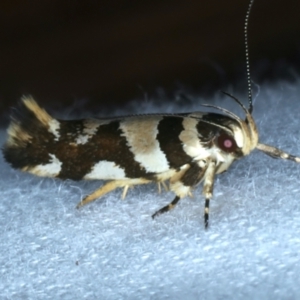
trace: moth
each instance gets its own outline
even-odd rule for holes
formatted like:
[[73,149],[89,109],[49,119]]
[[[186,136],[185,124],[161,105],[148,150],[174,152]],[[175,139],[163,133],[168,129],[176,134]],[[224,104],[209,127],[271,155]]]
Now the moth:
[[252,115],[252,107],[251,84],[248,53],[247,30],[249,16],[253,0],[249,4],[245,22],[245,38],[249,101],[249,108],[245,107],[237,98],[225,93],[238,104],[244,114],[243,118],[221,107],[210,105],[203,105],[215,109],[220,113],[195,112],[170,115],[163,114],[127,116],[110,119],[95,119],[63,120],[55,119],[36,103],[32,97],[23,97],[18,108],[14,112],[11,117],[11,123],[8,129],[8,138],[2,150],[5,159],[14,168],[40,176],[77,180],[109,180],[104,185],[83,199],[76,207],[80,207],[97,199],[118,188],[124,188],[123,196],[125,196],[129,187],[154,182],[158,184],[168,182],[169,188],[175,195],[174,199],[167,205],[155,212],[152,217],[168,211],[175,207],[179,200],[192,194],[193,190],[199,183],[203,183],[203,194],[205,199],[204,220],[205,228],[208,228],[209,214],[209,204],[212,197],[215,177],[228,169],[234,161],[244,157],[257,149],[272,157],[291,160],[300,164],[300,158],[289,154],[275,147],[260,143],[258,131]]

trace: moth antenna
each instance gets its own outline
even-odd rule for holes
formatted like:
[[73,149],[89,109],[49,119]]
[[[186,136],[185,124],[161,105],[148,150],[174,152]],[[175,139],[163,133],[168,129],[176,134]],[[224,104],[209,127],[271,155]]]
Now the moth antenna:
[[[219,124],[218,123],[209,121],[202,119],[201,122],[212,125],[221,129],[229,133],[229,134],[233,132],[226,127]],[[199,118],[194,118],[197,119]]]
[[249,56],[248,37],[248,28],[249,18],[251,10],[254,0],[251,0],[249,4],[245,19],[244,28],[244,36],[245,48],[246,68],[247,76],[248,94],[248,98],[249,106],[248,110],[251,115],[253,108],[252,94],[251,81],[250,67]]
[[238,122],[240,122],[240,118],[236,115],[230,111],[224,108],[218,106],[207,104],[200,104],[202,105],[200,106],[213,108],[220,111],[236,120]]
[[[246,115],[249,113],[251,114],[251,113],[238,99],[229,93],[222,91],[222,93],[233,99],[237,104],[238,102],[238,105],[242,108]],[[206,106],[205,104],[204,106]]]

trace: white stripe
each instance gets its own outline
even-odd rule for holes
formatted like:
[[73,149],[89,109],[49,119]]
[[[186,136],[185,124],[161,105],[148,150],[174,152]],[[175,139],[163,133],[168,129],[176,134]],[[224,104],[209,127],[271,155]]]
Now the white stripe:
[[209,156],[209,152],[200,144],[199,137],[200,139],[199,134],[196,127],[198,123],[198,120],[193,118],[187,118],[189,117],[185,118],[184,119],[182,124],[184,128],[184,130],[180,133],[179,138],[183,144],[183,148],[186,154],[195,159],[196,160]]
[[112,121],[110,120],[104,120],[90,119],[86,119],[88,120],[84,120],[84,128],[83,132],[84,134],[93,135],[95,134],[99,127],[99,126],[103,125],[108,124]]
[[49,155],[51,158],[50,163],[43,165],[38,165],[30,169],[25,170],[26,166],[24,169],[23,167],[23,171],[29,171],[29,172],[34,174],[40,176],[54,177],[58,175],[61,170],[61,168],[62,162],[53,154],[49,154]]
[[76,141],[75,141],[77,145],[82,144],[86,144],[89,140],[91,137],[92,136],[87,135],[83,135],[81,134],[77,136]]
[[49,126],[48,131],[54,135],[55,137],[54,141],[58,141],[60,137],[59,131],[60,127],[60,122],[55,119],[51,119],[53,120],[49,121]]
[[89,120],[84,120],[84,128],[82,132],[77,137],[75,142],[77,143],[75,144],[85,144],[94,136],[98,129],[101,125],[109,124],[112,121],[110,120],[105,120],[87,119]]
[[126,179],[126,176],[124,170],[118,166],[113,162],[105,161],[101,161],[97,163],[96,163],[92,169],[92,171],[84,176],[84,179],[101,179],[105,180],[122,179]]
[[158,131],[158,124],[162,118],[157,116],[142,116],[128,119],[120,122],[120,128],[123,132],[130,150],[134,155],[134,159],[142,165],[148,173],[149,172],[159,173],[169,170],[169,164],[166,157],[164,153],[160,148],[159,142],[156,138]]

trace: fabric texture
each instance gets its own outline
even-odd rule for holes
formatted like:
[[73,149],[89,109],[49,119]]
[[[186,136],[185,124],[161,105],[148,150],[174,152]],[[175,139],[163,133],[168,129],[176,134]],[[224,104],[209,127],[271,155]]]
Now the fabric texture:
[[[295,299],[300,298],[300,185],[300,165],[293,162],[273,159],[258,151],[254,152],[236,163],[226,172],[216,178],[210,213],[210,228],[205,232],[203,221],[204,201],[199,185],[194,192],[194,197],[183,199],[175,209],[152,220],[151,215],[160,208],[173,200],[173,193],[163,191],[160,195],[155,184],[140,186],[129,190],[125,200],[121,200],[122,190],[118,190],[77,211],[75,207],[82,197],[103,184],[97,181],[86,181],[76,182],[37,177],[14,170],[0,158],[0,227],[0,299]],[[259,130],[261,142],[275,146],[295,155],[300,155],[299,113],[300,109],[300,84],[281,82],[273,85],[265,84],[260,87],[260,94],[256,97],[253,114]],[[202,110],[200,103],[211,103],[211,99],[204,99],[193,96],[193,103],[182,107],[168,104],[157,107],[149,102],[135,104],[136,112],[144,113],[153,112],[197,111]],[[218,92],[212,102],[243,116],[243,112],[234,102]],[[246,104],[246,96],[231,92]],[[0,134],[2,145],[7,134],[3,128]]]

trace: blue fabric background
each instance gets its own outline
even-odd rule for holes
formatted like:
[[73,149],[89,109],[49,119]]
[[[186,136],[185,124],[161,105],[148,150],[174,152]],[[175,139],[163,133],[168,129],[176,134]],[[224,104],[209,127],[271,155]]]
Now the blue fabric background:
[[[229,171],[217,177],[211,208],[211,224],[208,231],[204,231],[203,220],[204,200],[199,186],[194,193],[194,198],[186,198],[171,212],[152,220],[150,215],[173,199],[171,192],[158,193],[156,184],[137,187],[129,191],[125,201],[121,200],[121,190],[117,190],[92,204],[76,211],[75,206],[82,197],[97,188],[102,182],[74,182],[35,177],[12,169],[0,157],[0,299],[296,299],[300,297],[300,184],[300,164],[273,159],[255,150],[251,155],[235,163]],[[293,154],[300,154],[299,114],[300,110],[300,82],[292,84],[279,81],[276,85],[261,85],[261,91],[255,102],[254,114],[261,136],[261,141],[281,148]],[[242,117],[242,112],[233,101],[217,94],[215,103],[238,113]],[[178,111],[176,107],[154,108],[149,101],[135,106],[140,113],[156,111]],[[194,105],[180,110],[202,110],[198,103],[211,102],[194,97]],[[2,144],[6,135],[3,129],[0,134]],[[231,91],[245,103],[245,95],[238,95]]]

